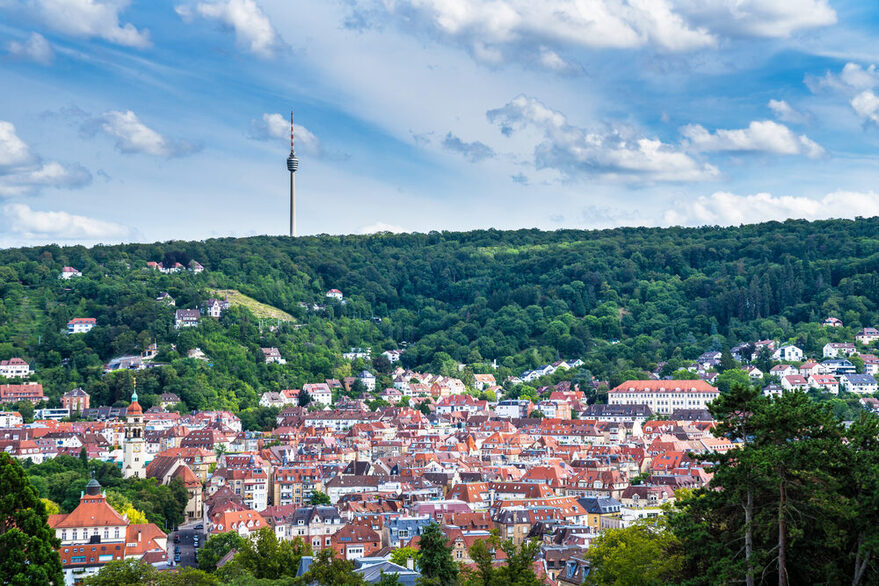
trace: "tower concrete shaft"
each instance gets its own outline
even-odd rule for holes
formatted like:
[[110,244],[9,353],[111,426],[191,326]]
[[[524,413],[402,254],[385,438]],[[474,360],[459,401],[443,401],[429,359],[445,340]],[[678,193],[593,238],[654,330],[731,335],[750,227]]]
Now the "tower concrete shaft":
[[295,238],[296,234],[295,204],[295,173],[290,171],[290,236]]

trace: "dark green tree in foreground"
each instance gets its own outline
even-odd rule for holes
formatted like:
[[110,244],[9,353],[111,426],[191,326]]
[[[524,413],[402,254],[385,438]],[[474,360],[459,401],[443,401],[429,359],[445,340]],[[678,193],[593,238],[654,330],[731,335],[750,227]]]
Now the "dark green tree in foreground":
[[320,586],[364,586],[366,583],[361,575],[354,572],[354,564],[348,560],[336,557],[334,549],[323,549],[315,556],[309,570],[300,579],[301,583],[305,585],[316,584]]
[[[543,584],[534,571],[533,564],[540,551],[540,540],[530,540],[517,547],[511,539],[501,540],[496,529],[489,538],[476,540],[469,550],[469,555],[476,565],[476,571],[469,574],[464,583],[468,586],[538,586]],[[498,565],[494,564],[497,549],[503,551],[506,557],[503,564]]]
[[879,422],[874,415],[864,414],[846,430],[826,405],[814,404],[804,392],[789,392],[771,400],[756,392],[737,386],[710,407],[719,423],[714,433],[740,442],[737,447],[723,454],[705,455],[712,463],[713,478],[707,487],[677,500],[676,509],[669,517],[670,529],[681,543],[682,573],[679,584],[743,583],[749,585],[771,582],[784,586],[791,584],[876,584],[879,576],[875,561],[879,548],[879,533],[876,529],[879,481]]
[[198,564],[200,569],[207,572],[214,572],[218,562],[232,550],[240,551],[244,543],[245,539],[233,530],[229,532],[223,533],[211,536],[199,552],[198,559]]
[[674,534],[667,530],[664,518],[644,519],[626,528],[605,530],[590,546],[587,553],[591,567],[586,584],[603,585],[649,586],[678,583],[681,564],[678,541]]
[[332,504],[329,496],[325,493],[317,490],[313,490],[310,495],[309,500],[310,505],[324,505],[328,506]]
[[129,559],[109,562],[101,568],[99,572],[85,580],[85,586],[219,586],[220,582],[217,577],[197,569],[191,568],[184,568],[167,572],[161,572],[151,565],[138,559]]
[[21,466],[6,453],[0,453],[0,519],[0,583],[13,586],[44,584],[60,585],[64,583],[61,561],[56,549],[61,544],[47,523],[48,517],[45,507]]
[[419,543],[419,555],[418,562],[421,575],[419,583],[424,586],[452,586],[457,583],[458,575],[458,567],[452,559],[452,548],[447,542],[446,537],[437,523],[432,523],[424,528]]
[[306,544],[299,538],[290,541],[278,539],[271,527],[264,527],[244,540],[238,553],[234,558],[231,570],[236,567],[257,579],[275,579],[285,576],[293,577],[297,574],[300,561],[303,555],[311,555],[310,545]]

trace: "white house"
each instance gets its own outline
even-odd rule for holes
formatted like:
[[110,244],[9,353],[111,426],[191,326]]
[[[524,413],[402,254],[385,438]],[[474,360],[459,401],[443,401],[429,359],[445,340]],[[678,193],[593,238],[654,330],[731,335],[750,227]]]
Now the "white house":
[[850,356],[856,353],[856,348],[854,343],[828,343],[823,348],[823,356],[826,358],[837,358],[843,356]]
[[792,365],[784,364],[774,366],[770,369],[770,373],[772,376],[783,377],[798,374],[798,370]]
[[0,428],[9,428],[23,425],[23,417],[18,411],[0,411]]
[[809,387],[818,388],[836,395],[839,393],[839,382],[835,376],[827,374],[815,374],[808,377]]
[[223,311],[229,307],[228,301],[226,301],[215,299],[209,299],[204,306],[205,315],[215,318],[220,318]]
[[67,330],[68,334],[74,334],[87,333],[96,326],[96,318],[74,318],[69,321],[67,325]]
[[752,365],[744,367],[745,372],[747,372],[750,378],[755,379],[761,379],[764,375],[763,371],[756,367]]
[[68,280],[74,277],[81,277],[82,273],[73,267],[65,266],[62,270],[59,276],[60,279]]
[[803,360],[804,354],[801,349],[793,345],[785,345],[773,351],[772,358],[774,360],[792,362],[799,362]]
[[308,384],[304,384],[302,390],[308,393],[308,395],[315,404],[328,405],[332,404],[332,391],[326,383],[310,383]]
[[826,368],[819,363],[812,361],[807,361],[802,364],[799,369],[799,374],[803,375],[804,377],[808,378],[813,375],[822,374],[827,374]]
[[376,379],[374,375],[368,371],[365,370],[357,375],[358,380],[360,380],[364,385],[369,392],[374,392],[376,385]]
[[869,328],[863,328],[856,336],[856,340],[860,343],[866,345],[870,344],[879,339],[879,330],[870,326]]
[[850,393],[863,394],[875,394],[879,389],[879,385],[876,380],[872,375],[864,374],[844,374],[839,378],[843,389]]
[[30,375],[31,372],[29,364],[21,358],[14,357],[8,360],[0,361],[0,376],[7,378],[25,378]]
[[840,319],[833,317],[829,317],[823,321],[823,326],[828,327],[843,327],[843,323]]
[[809,384],[806,378],[798,374],[784,376],[781,380],[781,387],[788,391],[796,389],[805,390],[808,388]]
[[865,368],[865,373],[868,374],[875,375],[879,374],[879,357],[873,354],[859,354],[859,358],[864,362]]
[[282,357],[278,348],[273,347],[269,348],[260,348],[264,356],[265,363],[269,364],[270,363],[280,364],[281,365],[286,364],[286,360]]
[[720,395],[720,391],[703,380],[632,380],[625,382],[609,391],[609,405],[647,405],[654,413],[665,414],[670,414],[676,409],[705,409],[715,399]]
[[389,350],[382,353],[382,356],[386,357],[390,363],[394,363],[399,362],[401,356],[403,352],[402,350]]
[[330,289],[326,294],[326,298],[331,298],[339,300],[343,300],[343,294],[340,290],[336,289]]
[[351,347],[349,351],[342,354],[343,358],[347,360],[364,359],[369,359],[371,355],[371,348],[357,348]]
[[531,409],[531,402],[527,400],[501,400],[494,408],[495,413],[498,417],[513,418],[522,418],[527,417]]
[[179,329],[187,327],[197,327],[201,316],[199,309],[180,309],[175,311],[175,328]]

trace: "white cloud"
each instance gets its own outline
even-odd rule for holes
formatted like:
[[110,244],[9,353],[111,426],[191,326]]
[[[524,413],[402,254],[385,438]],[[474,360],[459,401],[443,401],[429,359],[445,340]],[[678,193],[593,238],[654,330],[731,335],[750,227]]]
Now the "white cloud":
[[141,122],[133,111],[114,111],[105,112],[95,119],[88,121],[82,129],[88,134],[93,134],[100,131],[116,139],[116,148],[121,152],[127,154],[139,153],[157,156],[170,157],[183,156],[197,151],[199,147],[190,143],[171,140]]
[[805,83],[814,94],[826,89],[852,94],[859,91],[876,87],[879,83],[879,72],[874,64],[865,68],[857,63],[848,62],[837,75],[827,71],[823,77],[806,76]]
[[788,37],[797,31],[832,25],[837,22],[837,15],[827,0],[681,0],[678,4],[679,9],[687,16],[689,22],[706,27],[713,32],[732,37],[741,36],[748,37],[781,38]]
[[477,60],[493,64],[509,59],[534,63],[556,71],[560,63],[544,50],[555,52],[560,48],[636,48],[648,46],[664,51],[688,51],[717,46],[721,38],[742,37],[785,38],[797,31],[834,24],[837,16],[826,0],[436,0],[348,0],[352,10],[347,22],[353,27],[382,26],[389,20],[411,34],[421,35],[425,33],[463,47]]
[[74,239],[118,239],[129,235],[130,229],[122,225],[92,218],[70,214],[62,211],[37,211],[24,204],[17,203],[4,206],[3,211],[10,231],[25,238]]
[[34,194],[44,187],[71,188],[83,187],[91,182],[91,174],[84,168],[78,165],[64,166],[54,161],[44,162],[37,156],[33,154],[27,144],[17,136],[15,127],[12,123],[0,120],[0,197],[5,197]]
[[879,99],[873,91],[869,90],[865,90],[851,99],[850,103],[852,107],[858,115],[875,123],[879,124]]
[[182,5],[176,7],[176,11],[185,21],[189,21],[196,15],[209,20],[214,20],[231,29],[235,32],[237,43],[251,52],[263,57],[271,57],[281,44],[280,37],[268,18],[254,0],[224,0],[213,2],[200,2],[193,7]]
[[[290,136],[290,124],[289,119],[278,113],[264,113],[261,119],[251,119],[250,137],[257,140],[283,140],[285,144],[289,144]],[[297,153],[320,157],[328,154],[323,150],[320,140],[309,130],[303,125],[295,123],[295,145]]]
[[139,30],[130,23],[120,24],[119,15],[129,4],[129,0],[25,0],[21,3],[27,11],[39,19],[48,27],[61,33],[73,36],[89,38],[97,37],[119,45],[141,48],[150,46],[149,32],[145,29]]
[[681,128],[681,132],[687,140],[689,147],[697,151],[739,151],[766,152],[793,155],[798,154],[813,158],[821,157],[825,150],[805,135],[796,135],[787,126],[768,120],[763,121],[752,121],[746,129],[719,129],[712,133],[700,125],[688,125]]
[[784,100],[780,100],[770,99],[768,106],[776,117],[780,120],[791,123],[798,124],[804,123],[807,119],[806,115],[792,107],[789,103]]
[[12,123],[0,120],[0,169],[19,166],[31,162],[33,157],[27,144],[17,136],[15,127]]
[[580,176],[599,176],[627,181],[698,181],[712,179],[720,174],[712,165],[700,163],[675,147],[637,134],[626,128],[614,128],[605,132],[592,132],[569,124],[564,114],[549,108],[536,99],[521,94],[503,107],[487,112],[488,120],[501,126],[502,133],[509,136],[515,131],[533,127],[542,133],[542,140],[534,149],[535,166],[539,169],[555,169],[571,179]]
[[[702,28],[691,28],[666,0],[633,0],[623,3],[612,0],[543,0],[539,2],[528,0],[399,0],[394,2],[363,0],[352,4],[357,23],[369,22],[384,17],[393,19],[410,32],[424,31],[465,46],[477,59],[496,62],[511,54],[538,55],[543,45],[595,48],[629,48],[651,45],[670,51],[684,50],[715,45],[715,37]],[[554,68],[556,64],[541,58],[539,62]]]
[[495,153],[492,148],[480,141],[467,142],[455,135],[450,131],[444,138],[441,144],[445,149],[459,154],[471,162],[476,163],[488,158],[495,158]]
[[671,225],[736,225],[774,221],[781,221],[791,218],[812,220],[826,218],[846,218],[879,216],[879,194],[872,192],[861,193],[857,192],[837,191],[818,199],[794,196],[777,196],[767,193],[741,195],[725,192],[717,192],[709,196],[702,196],[693,201],[679,202],[674,209],[667,210],[664,215],[665,223]]
[[54,58],[54,52],[50,44],[40,33],[33,32],[25,42],[12,41],[8,43],[7,48],[10,55],[19,59],[33,61],[45,65],[50,64]]

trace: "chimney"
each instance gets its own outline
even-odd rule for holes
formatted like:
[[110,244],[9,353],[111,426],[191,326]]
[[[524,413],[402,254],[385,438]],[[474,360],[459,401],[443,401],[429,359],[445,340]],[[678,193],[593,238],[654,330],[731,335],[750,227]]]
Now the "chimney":
[[141,530],[138,530],[138,533],[137,540],[139,544],[141,542],[142,532]]

